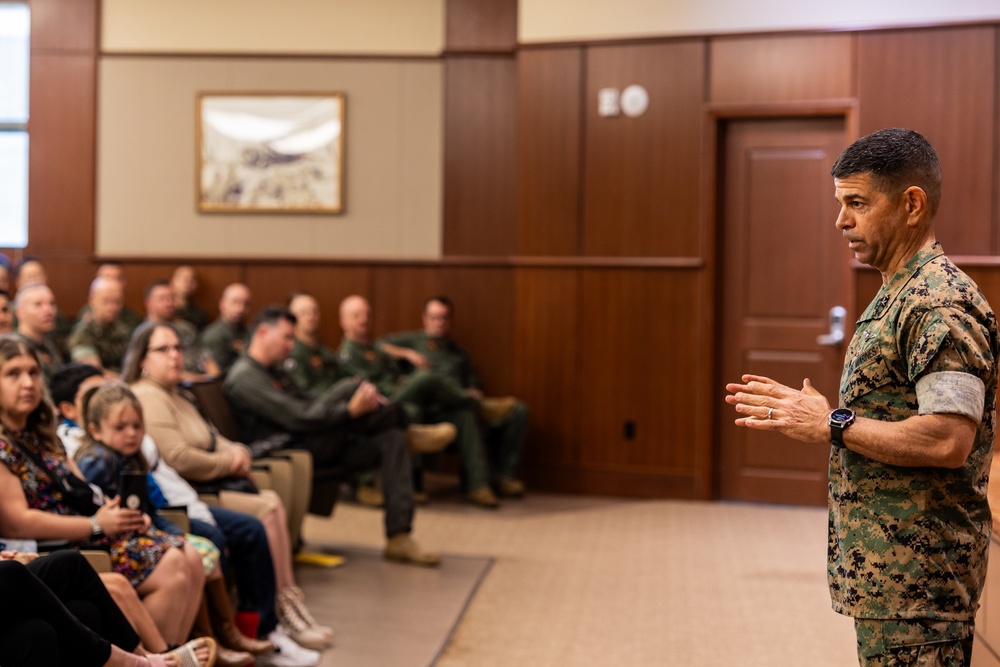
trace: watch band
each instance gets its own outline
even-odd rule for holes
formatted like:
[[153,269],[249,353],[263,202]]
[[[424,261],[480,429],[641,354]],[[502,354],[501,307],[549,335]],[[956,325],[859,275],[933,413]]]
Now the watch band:
[[104,535],[103,529],[99,521],[96,516],[89,516],[88,519],[90,523],[91,527],[91,537],[98,538]]
[[830,438],[831,445],[835,447],[844,447],[843,436],[845,430],[855,422],[856,417],[854,411],[846,408],[839,408],[832,411],[829,416]]

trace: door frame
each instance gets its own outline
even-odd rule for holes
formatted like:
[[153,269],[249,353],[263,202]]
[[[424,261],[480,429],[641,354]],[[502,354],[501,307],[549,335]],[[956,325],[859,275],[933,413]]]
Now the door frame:
[[[724,342],[724,334],[721,330],[722,312],[723,267],[720,261],[720,244],[722,224],[720,200],[720,170],[723,166],[720,141],[723,126],[730,121],[778,119],[808,119],[826,117],[843,118],[845,139],[848,144],[859,138],[858,105],[856,99],[832,99],[815,101],[766,104],[716,104],[706,106],[707,118],[703,143],[704,197],[701,208],[705,216],[701,228],[707,231],[703,246],[708,277],[704,302],[714,304],[707,314],[712,320],[707,324],[712,334],[711,350],[719,350]],[[734,379],[722,377],[722,361],[720,355],[713,353],[706,361],[711,369],[712,382],[710,420],[711,447],[707,450],[712,459],[707,467],[710,472],[709,486],[711,499],[720,499],[721,451],[721,428],[734,428],[732,407],[722,401],[725,383]],[[845,261],[842,276],[847,294],[848,322],[854,322],[857,316],[856,297],[856,276],[849,263]]]

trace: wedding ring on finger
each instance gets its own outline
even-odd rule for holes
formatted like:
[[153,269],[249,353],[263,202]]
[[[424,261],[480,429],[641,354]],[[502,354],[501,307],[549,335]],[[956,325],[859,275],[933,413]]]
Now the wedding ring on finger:
[[767,412],[766,419],[770,420],[774,411],[774,407],[770,407]]

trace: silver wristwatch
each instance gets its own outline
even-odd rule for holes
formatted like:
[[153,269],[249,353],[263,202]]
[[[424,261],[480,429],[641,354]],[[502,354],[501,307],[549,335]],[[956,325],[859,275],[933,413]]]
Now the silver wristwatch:
[[102,527],[99,521],[96,516],[91,516],[88,518],[91,526],[91,538],[97,538],[102,537],[104,534]]

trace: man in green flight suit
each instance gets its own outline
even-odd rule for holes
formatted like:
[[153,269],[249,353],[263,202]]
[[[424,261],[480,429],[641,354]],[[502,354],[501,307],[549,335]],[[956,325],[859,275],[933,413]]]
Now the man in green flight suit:
[[884,285],[862,315],[848,350],[840,388],[840,407],[834,410],[806,378],[801,391],[757,375],[744,375],[740,383],[727,384],[727,402],[736,406],[738,426],[779,432],[805,442],[830,442],[828,578],[834,610],[854,618],[861,665],[970,665],[975,617],[984,581],[991,527],[987,488],[994,435],[1000,339],[994,314],[977,286],[946,257],[935,236],[933,222],[940,201],[941,175],[937,155],[925,138],[912,130],[888,129],[860,138],[840,155],[833,168],[836,198],[841,207],[836,223],[858,260],[880,270]]
[[251,303],[251,291],[244,283],[232,283],[224,289],[218,305],[220,317],[201,332],[200,337],[201,346],[216,363],[221,374],[226,374],[244,350],[249,340],[249,332],[246,321]]
[[295,335],[295,342],[290,357],[295,363],[290,372],[299,385],[314,395],[318,395],[341,379],[349,376],[340,369],[334,352],[320,340],[320,310],[318,302],[312,295],[303,291],[296,291],[288,298],[287,309],[296,316]]
[[[528,411],[524,403],[512,397],[493,398],[484,396],[481,383],[467,351],[451,338],[451,319],[454,305],[447,296],[435,296],[425,300],[422,318],[423,330],[390,334],[378,340],[375,346],[395,358],[407,360],[417,371],[428,370],[446,381],[456,393],[473,400],[491,435],[497,436],[491,464],[497,493],[510,497],[522,497],[525,490],[523,482],[516,475],[527,429]],[[461,450],[469,491],[475,491],[473,484],[489,481],[485,457],[475,453],[484,451],[482,447]],[[427,417],[436,418],[440,416],[432,411]],[[444,417],[450,421],[454,415]]]
[[[364,374],[348,372],[339,364],[335,353],[319,339],[320,317],[319,304],[313,296],[303,291],[296,291],[288,299],[288,310],[297,318],[294,329],[295,340],[286,369],[300,386],[313,396],[321,395],[340,380],[351,377],[367,379]],[[408,423],[405,430],[412,453],[416,455],[440,451],[455,439],[456,429],[450,424],[420,424],[407,413]],[[376,507],[384,506],[384,496],[377,486],[377,482],[372,474],[362,473],[357,476],[355,499],[361,504]],[[376,384],[380,396],[392,398]],[[422,500],[423,492],[415,491],[415,497]]]
[[387,353],[373,345],[370,336],[371,307],[365,298],[353,294],[342,301],[339,312],[343,338],[336,357],[344,374],[369,380],[378,388],[380,393],[400,403],[413,421],[442,422],[453,424],[457,431],[457,444],[462,461],[467,489],[466,496],[472,504],[488,508],[498,508],[498,500],[490,485],[489,467],[478,419],[478,401],[469,395],[456,384],[429,370],[418,370],[407,376],[403,375],[396,360]]

